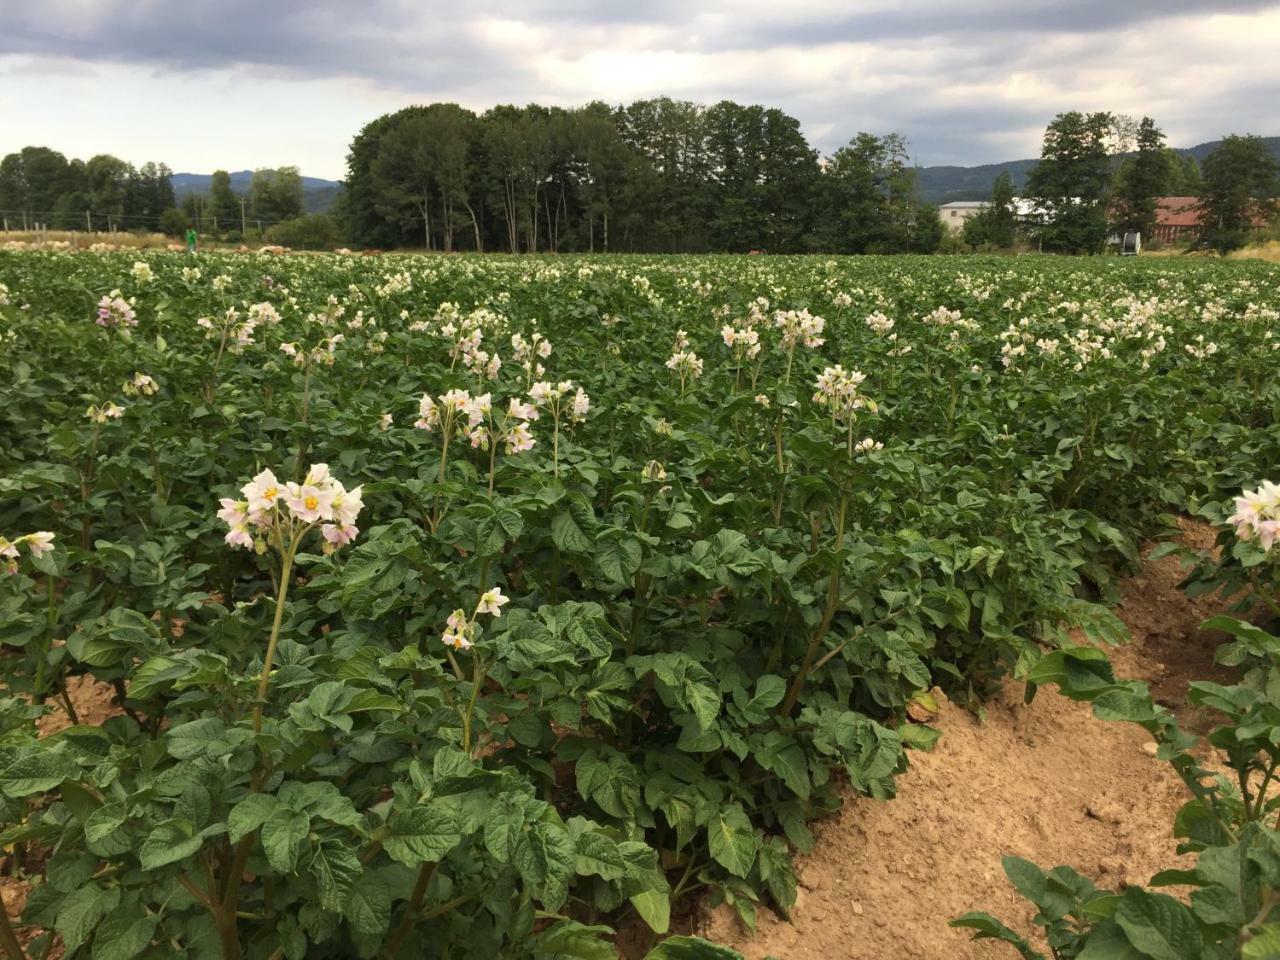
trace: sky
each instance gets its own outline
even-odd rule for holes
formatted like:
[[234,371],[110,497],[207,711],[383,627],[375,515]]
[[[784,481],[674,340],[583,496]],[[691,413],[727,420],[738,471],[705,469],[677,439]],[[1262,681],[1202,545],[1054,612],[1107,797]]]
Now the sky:
[[296,164],[306,175],[340,179],[350,139],[372,118],[411,104],[446,100],[480,111],[500,102],[572,106],[598,99],[613,103],[664,95],[710,104],[723,98],[781,108],[798,119],[811,143],[826,154],[860,131],[905,134],[913,160],[922,165],[982,163],[1036,156],[1045,124],[1064,109],[1101,110],[1155,117],[1175,146],[1188,146],[1230,133],[1280,134],[1279,3],[1248,0],[735,0],[500,0],[219,0],[0,0],[0,155],[36,143],[82,158],[105,151],[135,163],[156,160],[182,173]]

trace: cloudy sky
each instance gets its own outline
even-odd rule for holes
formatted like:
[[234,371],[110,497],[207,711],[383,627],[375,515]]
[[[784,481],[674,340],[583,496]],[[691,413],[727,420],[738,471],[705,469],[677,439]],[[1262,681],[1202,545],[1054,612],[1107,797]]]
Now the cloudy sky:
[[138,163],[153,158],[183,172],[296,164],[308,175],[339,178],[351,136],[374,116],[414,103],[448,99],[477,110],[502,102],[574,105],[596,98],[615,103],[662,94],[709,103],[725,98],[781,107],[799,119],[812,143],[828,152],[860,130],[904,133],[919,164],[970,164],[1036,155],[1044,125],[1058,110],[1099,109],[1156,117],[1174,145],[1189,145],[1235,131],[1280,135],[1279,3],[1244,0],[819,0],[503,0],[499,2],[389,0],[0,0],[0,155],[28,144],[45,144],[77,157],[106,151]]

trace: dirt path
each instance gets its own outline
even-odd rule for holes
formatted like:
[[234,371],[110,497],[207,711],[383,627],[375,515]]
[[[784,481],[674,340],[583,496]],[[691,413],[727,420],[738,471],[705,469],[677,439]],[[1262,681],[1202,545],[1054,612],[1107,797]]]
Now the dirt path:
[[[1001,696],[988,704],[985,723],[954,704],[944,703],[936,724],[944,733],[933,754],[912,753],[911,768],[900,780],[897,798],[887,804],[854,797],[831,819],[816,826],[816,851],[796,864],[801,891],[790,923],[761,909],[756,937],[749,937],[724,907],[710,913],[703,934],[737,947],[751,960],[1016,960],[1016,952],[1006,944],[971,942],[967,932],[948,928],[947,921],[975,908],[988,911],[1027,932],[1034,911],[1007,884],[1000,865],[1001,856],[1014,853],[1046,867],[1067,863],[1107,888],[1146,881],[1154,872],[1180,864],[1170,824],[1186,797],[1181,783],[1147,751],[1155,746],[1137,726],[1096,720],[1087,705],[1072,703],[1050,688],[1025,707],[1021,683],[1006,683]],[[1119,675],[1149,680],[1158,700],[1176,710],[1184,706],[1187,681],[1220,675],[1211,660],[1218,639],[1199,633],[1198,625],[1222,606],[1212,598],[1190,601],[1176,588],[1181,576],[1176,558],[1150,562],[1123,586],[1124,600],[1118,611],[1131,630],[1135,642],[1112,653]],[[1182,538],[1189,546],[1212,546],[1213,529],[1187,522]]]

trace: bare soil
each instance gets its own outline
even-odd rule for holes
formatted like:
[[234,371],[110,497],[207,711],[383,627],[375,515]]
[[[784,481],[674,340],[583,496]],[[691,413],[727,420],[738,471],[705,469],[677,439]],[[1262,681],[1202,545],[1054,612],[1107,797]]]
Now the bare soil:
[[[1014,960],[1015,950],[996,941],[971,942],[969,932],[948,928],[948,921],[974,909],[989,911],[1022,932],[1030,932],[1034,910],[1009,885],[999,864],[1003,855],[1015,854],[1047,867],[1068,864],[1108,889],[1143,882],[1162,869],[1189,865],[1176,855],[1171,822],[1187,798],[1183,785],[1154,755],[1154,742],[1135,725],[1096,720],[1088,705],[1070,702],[1052,689],[1041,690],[1031,705],[1023,705],[1023,683],[1009,681],[987,707],[984,721],[957,705],[943,702],[935,725],[944,733],[933,753],[915,753],[891,803],[850,795],[839,814],[816,826],[817,848],[797,863],[799,897],[789,922],[761,909],[754,938],[725,906],[708,912],[701,927],[704,936],[735,946],[750,960]],[[1220,638],[1199,632],[1198,625],[1226,605],[1218,598],[1189,599],[1177,588],[1183,574],[1175,556],[1147,562],[1141,573],[1125,581],[1119,613],[1133,635],[1133,643],[1111,652],[1119,676],[1148,680],[1156,696],[1195,729],[1207,720],[1187,714],[1185,699],[1188,681],[1223,677],[1211,660]],[[1212,547],[1214,530],[1186,521],[1181,538],[1188,546]]]

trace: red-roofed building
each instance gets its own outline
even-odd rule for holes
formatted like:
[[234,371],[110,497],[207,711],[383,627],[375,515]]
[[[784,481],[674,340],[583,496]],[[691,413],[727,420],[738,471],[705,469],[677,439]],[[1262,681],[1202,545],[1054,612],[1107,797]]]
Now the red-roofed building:
[[1167,242],[1171,242],[1187,238],[1197,233],[1200,228],[1199,197],[1189,196],[1187,197],[1162,197],[1157,199],[1155,239]]

